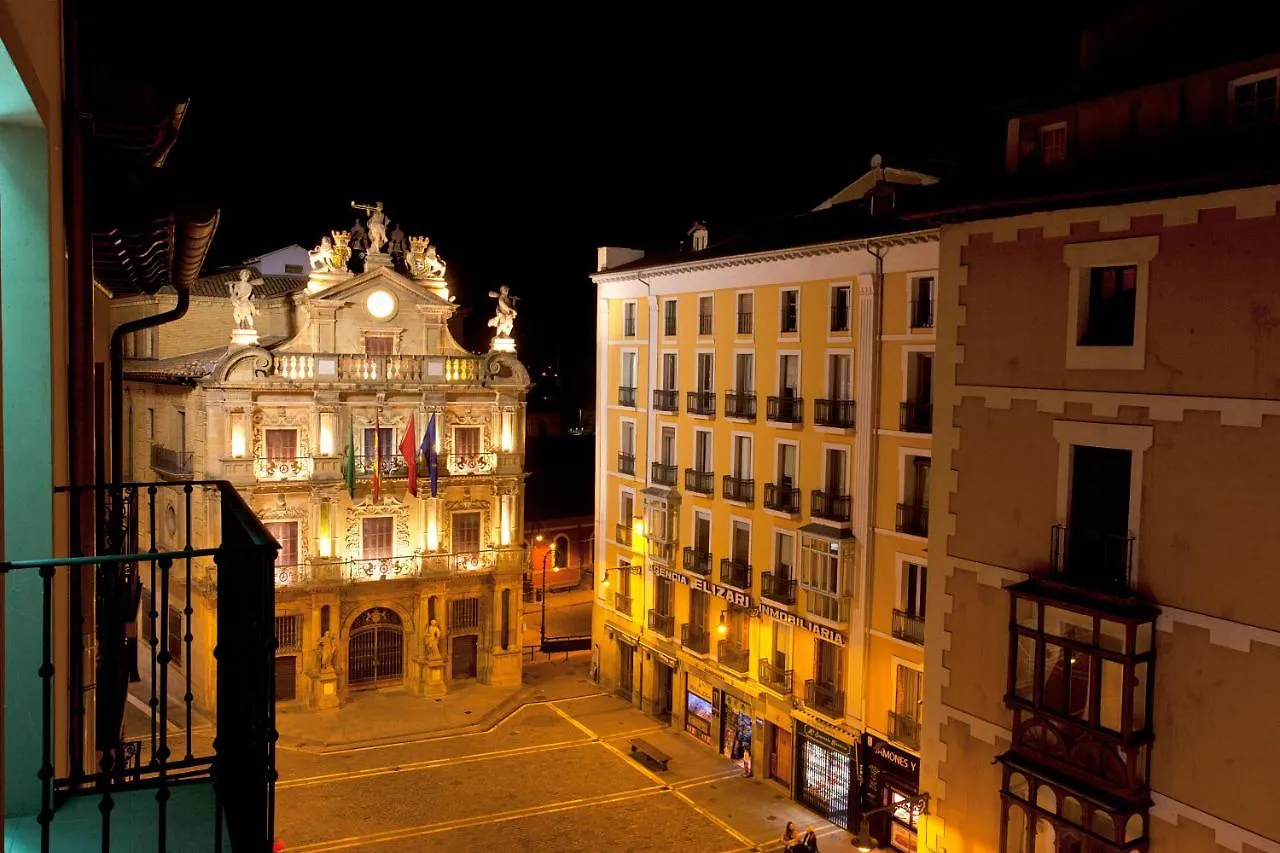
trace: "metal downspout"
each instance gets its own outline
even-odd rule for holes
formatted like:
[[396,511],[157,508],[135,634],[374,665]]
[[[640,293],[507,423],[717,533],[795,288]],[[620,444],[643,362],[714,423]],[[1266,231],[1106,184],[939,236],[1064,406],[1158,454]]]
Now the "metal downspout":
[[[875,272],[873,278],[874,297],[876,305],[873,332],[872,360],[872,430],[878,429],[882,406],[881,395],[881,360],[883,317],[883,307],[884,249],[868,244],[865,250],[875,258]],[[878,454],[873,431],[873,448],[868,460],[870,489],[868,499],[862,510],[866,518],[865,529],[868,533],[862,545],[865,555],[864,563],[866,576],[865,593],[867,603],[873,602],[874,574],[874,509],[878,493],[877,482]],[[868,711],[868,688],[870,673],[870,631],[871,611],[868,606],[865,623],[861,627],[864,632],[860,716],[864,729],[869,728]]]

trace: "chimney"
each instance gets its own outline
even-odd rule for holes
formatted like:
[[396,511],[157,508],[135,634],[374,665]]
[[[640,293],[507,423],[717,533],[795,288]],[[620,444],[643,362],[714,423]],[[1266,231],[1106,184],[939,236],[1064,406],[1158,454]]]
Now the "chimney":
[[696,252],[704,250],[707,248],[709,237],[709,232],[705,223],[699,220],[691,227],[687,233],[692,239],[692,250]]
[[597,272],[601,272],[644,258],[645,251],[620,247],[606,247],[598,247]]

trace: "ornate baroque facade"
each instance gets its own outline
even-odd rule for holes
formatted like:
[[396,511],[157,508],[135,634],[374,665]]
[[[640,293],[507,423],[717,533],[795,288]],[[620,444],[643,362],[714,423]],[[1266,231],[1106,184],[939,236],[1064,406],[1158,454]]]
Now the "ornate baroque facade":
[[[372,245],[360,233],[336,232],[312,253],[310,275],[256,277],[256,269],[219,274],[198,281],[188,314],[177,322],[138,334],[126,342],[126,438],[131,478],[222,479],[237,486],[282,547],[277,562],[277,701],[332,708],[362,688],[401,685],[423,695],[439,694],[461,678],[514,686],[521,678],[519,603],[526,556],[522,545],[524,412],[528,374],[516,357],[510,333],[511,300],[502,294],[491,351],[480,356],[461,348],[447,325],[456,308],[443,276],[444,264],[424,237],[405,240],[397,229],[388,242],[375,226],[380,206],[370,212]],[[193,606],[191,660],[177,660],[170,666],[189,667],[199,706],[213,708],[209,638],[218,604],[215,567],[197,564],[191,570],[200,595]],[[167,506],[158,507],[161,535],[200,544],[216,535],[216,507],[197,500],[189,523]],[[171,309],[176,297],[164,294],[114,301],[116,323]],[[142,643],[152,639],[152,593],[147,590],[139,612]],[[408,492],[409,466],[401,447],[411,426],[418,496]],[[424,438],[432,423],[435,444]],[[436,465],[435,495],[429,468]]]

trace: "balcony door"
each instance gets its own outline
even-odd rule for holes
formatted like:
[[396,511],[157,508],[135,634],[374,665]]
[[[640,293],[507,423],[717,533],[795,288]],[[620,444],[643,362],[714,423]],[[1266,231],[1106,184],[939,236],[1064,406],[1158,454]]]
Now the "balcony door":
[[840,647],[820,639],[815,639],[815,663],[814,667],[815,679],[818,683],[837,691],[841,689],[842,667],[842,657]]
[[788,668],[792,638],[792,626],[773,620],[770,634],[771,640],[771,662],[778,673],[785,672]]
[[797,445],[789,443],[779,443],[777,447],[777,484],[781,490],[794,488],[796,480],[798,463],[797,458]]
[[733,562],[745,565],[750,564],[750,545],[751,531],[748,523],[736,520],[732,522],[731,555]]
[[661,464],[673,467],[676,463],[676,431],[674,427],[670,426],[665,426],[661,428],[660,451]]
[[792,533],[777,529],[775,533],[775,572],[788,578],[794,578],[795,538]]
[[904,485],[904,502],[913,507],[927,507],[929,491],[929,477],[931,462],[931,458],[922,456],[907,456],[906,481]]
[[739,394],[751,394],[754,390],[754,356],[750,353],[737,353],[735,357],[735,391]]
[[672,352],[662,354],[661,377],[663,390],[677,390],[677,371],[678,365],[677,358],[677,354]]
[[[372,469],[372,460],[376,457],[384,463],[395,454],[394,429],[389,427],[369,427],[364,430],[364,439],[363,443],[365,459],[369,461],[369,468]],[[457,448],[458,434],[461,430],[455,430],[455,449]],[[478,428],[476,432],[478,437]]]
[[712,440],[712,434],[706,430],[695,432],[694,468],[699,472],[706,473],[713,471]]
[[689,623],[701,630],[705,630],[708,609],[707,594],[700,590],[690,589]]
[[923,688],[923,671],[898,663],[896,673],[894,711],[898,717],[918,723],[922,718]]
[[1130,450],[1080,445],[1074,445],[1072,449],[1069,511],[1068,522],[1069,530],[1067,571],[1086,580],[1108,580],[1123,577],[1126,569],[1129,521],[1132,454]]
[[740,480],[752,480],[752,437],[743,435],[735,435],[733,439],[733,475]]
[[825,477],[824,486],[827,493],[833,500],[848,493],[847,472],[847,453],[844,449],[834,448],[828,448],[825,453]]
[[711,520],[709,514],[695,513],[693,521],[693,545],[695,552],[707,554],[710,550],[711,526]]
[[925,602],[927,578],[927,568],[923,565],[907,562],[901,565],[900,582],[898,598],[898,609],[910,617],[921,619],[925,618]]
[[794,354],[779,356],[779,387],[778,392],[779,396],[785,399],[791,399],[799,396],[800,379],[799,372],[799,356]]
[[830,400],[852,400],[851,358],[850,354],[831,354],[828,360],[828,392]]
[[930,407],[932,403],[932,371],[934,354],[930,352],[909,352],[908,356],[907,401],[913,403],[918,407]]
[[621,373],[621,386],[628,388],[637,388],[637,367],[638,357],[636,353],[632,352],[622,352]]
[[394,519],[387,516],[366,518],[362,520],[362,555],[364,559],[388,559],[394,556]]
[[714,353],[697,353],[696,390],[700,392],[709,393],[714,392]]
[[481,551],[481,512],[457,512],[452,515],[452,549],[454,554],[474,554]]

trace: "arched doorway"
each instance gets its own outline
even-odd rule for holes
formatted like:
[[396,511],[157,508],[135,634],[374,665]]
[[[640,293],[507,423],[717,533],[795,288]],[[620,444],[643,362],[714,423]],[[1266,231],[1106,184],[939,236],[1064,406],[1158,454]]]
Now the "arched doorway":
[[347,654],[348,683],[352,687],[369,687],[401,682],[403,677],[404,655],[404,631],[401,619],[395,612],[387,608],[370,608],[357,617],[351,628]]

